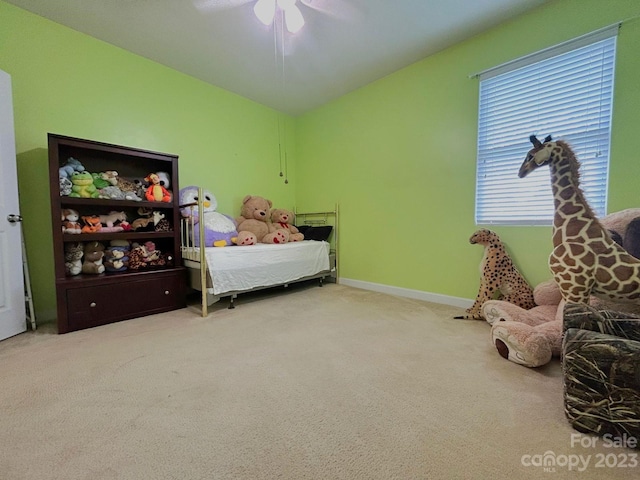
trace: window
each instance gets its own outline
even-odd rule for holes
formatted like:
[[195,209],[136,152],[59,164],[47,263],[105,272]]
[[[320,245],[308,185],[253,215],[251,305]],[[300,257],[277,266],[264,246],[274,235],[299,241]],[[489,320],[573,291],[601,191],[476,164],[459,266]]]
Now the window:
[[517,175],[520,165],[531,146],[528,139],[532,133],[542,137],[549,135],[569,142],[581,163],[581,186],[589,203],[597,215],[604,216],[606,212],[611,115],[616,37],[618,26],[616,25],[478,74],[480,82],[476,200],[476,223],[510,225],[552,225],[554,209],[548,168],[542,168],[521,180]]

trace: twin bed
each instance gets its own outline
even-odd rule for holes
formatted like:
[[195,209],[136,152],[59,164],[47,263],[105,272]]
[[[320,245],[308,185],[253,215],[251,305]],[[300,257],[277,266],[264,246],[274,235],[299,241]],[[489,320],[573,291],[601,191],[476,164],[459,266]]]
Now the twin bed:
[[[209,306],[225,297],[230,297],[229,308],[234,308],[234,301],[239,294],[279,286],[287,286],[293,283],[314,279],[318,279],[320,286],[326,280],[337,282],[338,206],[331,211],[311,212],[295,212],[296,224],[305,235],[305,241],[282,244],[261,244],[249,246],[212,247],[200,248],[194,245],[195,229],[203,229],[203,206],[198,204],[180,205],[181,209],[188,208],[197,209],[200,221],[196,222],[194,214],[181,220],[181,250],[183,262],[189,273],[189,287],[201,293],[201,304],[202,316],[207,316]],[[204,195],[199,191],[198,199],[203,199]],[[199,238],[204,238],[204,232],[200,231]],[[318,238],[312,240],[306,238]]]

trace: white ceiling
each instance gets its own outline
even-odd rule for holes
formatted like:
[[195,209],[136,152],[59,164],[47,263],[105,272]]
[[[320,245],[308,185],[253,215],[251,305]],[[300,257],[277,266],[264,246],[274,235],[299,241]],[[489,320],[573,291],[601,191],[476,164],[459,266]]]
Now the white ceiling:
[[[4,0],[12,4],[212,84],[286,113],[298,115],[369,83],[482,31],[539,6],[549,0],[297,0],[307,24],[296,34],[278,33],[258,21],[253,12],[254,0]],[[284,37],[284,51],[280,46]]]

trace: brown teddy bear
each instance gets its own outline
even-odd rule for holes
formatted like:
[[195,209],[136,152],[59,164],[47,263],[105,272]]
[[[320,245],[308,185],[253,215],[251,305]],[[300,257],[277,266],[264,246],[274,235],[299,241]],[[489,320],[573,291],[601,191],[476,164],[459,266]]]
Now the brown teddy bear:
[[104,251],[105,249],[104,245],[96,241],[86,242],[84,249],[84,257],[82,267],[82,273],[89,274],[100,274],[104,272],[105,268],[103,264]]
[[283,244],[289,242],[289,231],[281,229],[270,232],[269,224],[272,201],[259,196],[246,195],[243,200],[241,210],[241,216],[236,218],[237,228],[239,235],[237,245],[243,245],[241,232],[249,232],[255,236],[258,243]]
[[274,232],[281,229],[289,232],[289,242],[304,241],[304,236],[293,223],[295,216],[293,212],[285,209],[274,209],[271,213],[271,218],[270,231]]

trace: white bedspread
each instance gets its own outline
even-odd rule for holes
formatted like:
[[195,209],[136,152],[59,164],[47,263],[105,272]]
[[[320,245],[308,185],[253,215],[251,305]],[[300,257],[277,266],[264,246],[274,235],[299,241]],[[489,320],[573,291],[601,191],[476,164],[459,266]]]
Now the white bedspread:
[[325,242],[306,240],[305,241],[288,243],[283,245],[269,244],[260,244],[251,246],[211,247],[206,249],[206,256],[210,275],[213,282],[213,294],[218,295],[228,292],[249,290],[253,288],[284,284],[323,271],[329,270],[329,244]]

